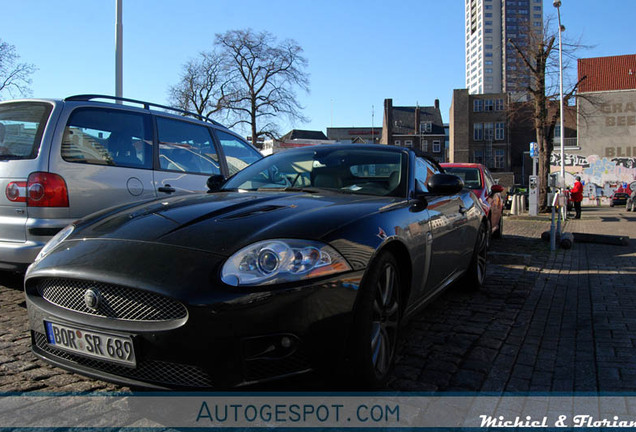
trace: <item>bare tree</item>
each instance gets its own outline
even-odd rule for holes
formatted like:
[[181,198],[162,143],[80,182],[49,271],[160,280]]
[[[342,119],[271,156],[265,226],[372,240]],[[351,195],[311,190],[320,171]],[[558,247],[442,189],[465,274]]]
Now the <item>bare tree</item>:
[[298,102],[294,91],[297,87],[304,91],[308,91],[308,76],[305,70],[308,61],[302,56],[302,49],[294,40],[287,40],[277,43],[276,38],[268,32],[255,33],[249,30],[234,30],[216,36],[216,43],[224,52],[232,90],[225,95],[221,104],[236,117],[233,126],[242,124],[250,126],[252,141],[256,146],[259,137],[266,136],[276,138],[280,136],[276,126],[276,118],[282,115],[293,121],[295,120],[306,121],[301,112],[302,108]]
[[226,123],[229,127],[244,126],[250,129],[252,141],[257,146],[259,138],[264,136],[278,138],[277,122],[282,115],[292,121],[307,121],[301,112],[302,108],[297,100],[295,89],[308,90],[307,60],[302,56],[302,49],[294,40],[285,40],[278,44],[274,36],[267,32],[256,33],[249,29],[229,31],[223,34],[217,34],[213,51],[201,53],[197,59],[189,61],[184,67],[180,82],[169,89],[171,104],[186,110],[195,111],[202,116],[223,115]]
[[[523,44],[510,40],[508,42],[518,54],[530,75],[530,81],[526,89],[530,98],[527,103],[532,105],[532,110],[523,107],[523,103],[519,104],[522,108],[517,112],[531,112],[539,151],[539,177],[540,181],[539,198],[539,205],[540,211],[546,211],[549,206],[548,199],[548,183],[550,172],[550,158],[554,148],[553,138],[556,125],[560,118],[560,113],[558,109],[550,109],[559,99],[559,92],[556,84],[559,77],[557,31],[551,27],[552,19],[547,19],[543,34],[528,32],[529,40]],[[580,42],[572,43],[562,43],[564,57],[570,61],[575,58],[574,52],[583,47]],[[580,81],[564,89],[563,95],[563,106],[568,106],[571,100],[577,96],[576,92]],[[566,64],[564,71],[568,69]]]
[[31,76],[37,69],[33,64],[23,63],[18,62],[19,57],[14,46],[5,42],[0,39],[0,101],[3,94],[8,94],[11,99],[17,96],[27,96],[31,93],[29,87],[32,83]]
[[185,110],[194,112],[205,117],[209,117],[223,109],[222,103],[225,87],[229,84],[227,75],[222,57],[217,52],[202,52],[198,57],[187,62],[183,67],[183,71],[179,83],[169,88],[169,98],[171,104]]

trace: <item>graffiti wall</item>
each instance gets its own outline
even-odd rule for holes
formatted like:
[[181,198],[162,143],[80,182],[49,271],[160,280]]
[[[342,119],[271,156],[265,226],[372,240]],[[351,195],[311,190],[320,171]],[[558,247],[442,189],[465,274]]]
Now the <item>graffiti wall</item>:
[[[596,155],[583,156],[576,154],[565,154],[564,160],[564,164],[566,172],[566,184],[572,186],[574,182],[575,176],[580,176],[585,185],[584,194],[588,199],[601,199],[604,203],[605,199],[610,196],[614,190],[621,186],[629,185],[636,180],[636,157],[608,157]],[[552,153],[550,163],[552,172],[559,172],[561,161],[560,153]]]

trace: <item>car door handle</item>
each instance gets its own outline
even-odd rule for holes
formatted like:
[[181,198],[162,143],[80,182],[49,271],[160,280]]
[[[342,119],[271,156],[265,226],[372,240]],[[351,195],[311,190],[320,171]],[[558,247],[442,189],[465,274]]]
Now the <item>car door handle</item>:
[[170,187],[172,186],[168,184],[164,186],[158,188],[158,191],[161,192],[169,194],[176,192],[176,189],[172,187]]

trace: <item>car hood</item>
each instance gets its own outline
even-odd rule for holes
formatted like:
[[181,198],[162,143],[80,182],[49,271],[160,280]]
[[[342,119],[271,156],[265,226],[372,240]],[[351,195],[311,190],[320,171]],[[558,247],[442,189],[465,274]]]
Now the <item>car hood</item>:
[[75,231],[67,240],[120,239],[159,243],[203,250],[217,254],[227,256],[244,246],[256,241],[273,238],[292,238],[319,240],[331,231],[351,223],[367,215],[378,212],[384,207],[402,199],[391,197],[377,197],[336,193],[270,192],[221,192],[210,194],[186,195],[102,212],[79,222]]

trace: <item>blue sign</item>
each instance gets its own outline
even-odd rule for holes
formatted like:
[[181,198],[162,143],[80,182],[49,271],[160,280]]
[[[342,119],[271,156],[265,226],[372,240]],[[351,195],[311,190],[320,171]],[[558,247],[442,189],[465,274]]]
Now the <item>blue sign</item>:
[[536,142],[531,142],[529,147],[530,151],[530,157],[532,158],[537,157],[539,156],[538,147],[538,143]]

